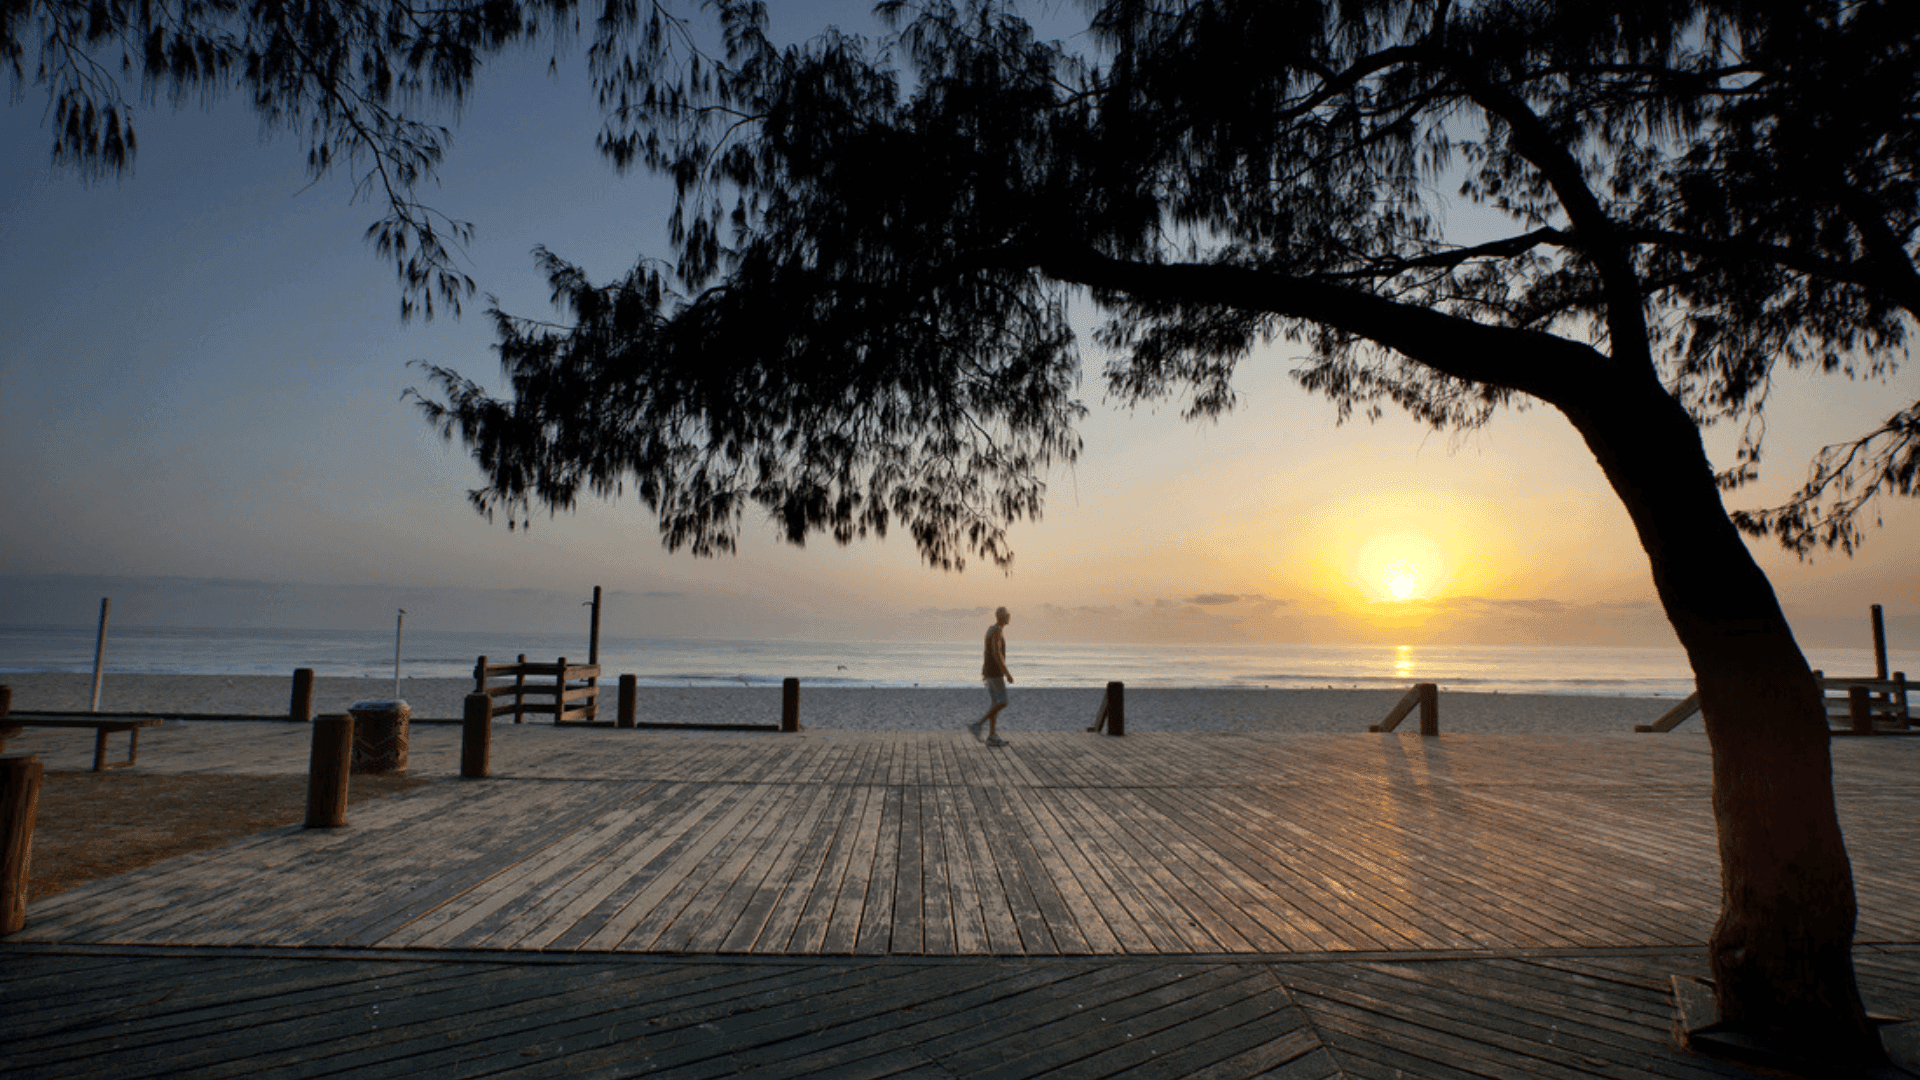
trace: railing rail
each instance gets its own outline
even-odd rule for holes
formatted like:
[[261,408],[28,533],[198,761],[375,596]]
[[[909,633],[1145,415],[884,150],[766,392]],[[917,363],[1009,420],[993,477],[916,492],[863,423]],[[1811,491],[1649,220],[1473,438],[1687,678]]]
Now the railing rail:
[[1420,734],[1424,736],[1438,736],[1437,683],[1416,683],[1407,693],[1382,722],[1369,726],[1369,732],[1392,732],[1399,723],[1417,707],[1420,711]]

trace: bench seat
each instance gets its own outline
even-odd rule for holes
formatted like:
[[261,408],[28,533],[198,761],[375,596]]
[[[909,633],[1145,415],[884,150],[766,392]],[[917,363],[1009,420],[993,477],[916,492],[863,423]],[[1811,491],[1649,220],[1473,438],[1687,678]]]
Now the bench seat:
[[[15,713],[0,719],[0,751],[4,751],[6,741],[20,734],[26,726],[76,729],[93,728],[96,732],[93,766],[92,771],[99,772],[108,769],[128,767],[136,763],[138,734],[141,728],[159,726],[163,721],[157,718],[127,718],[123,717],[97,718],[37,717],[31,714]],[[107,737],[110,733],[123,731],[130,734],[129,755],[125,761],[106,762]]]

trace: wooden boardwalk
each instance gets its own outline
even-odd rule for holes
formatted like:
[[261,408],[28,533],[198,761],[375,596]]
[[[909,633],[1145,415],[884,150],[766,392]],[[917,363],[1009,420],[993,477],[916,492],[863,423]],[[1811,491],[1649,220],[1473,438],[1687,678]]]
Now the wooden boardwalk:
[[[1030,734],[992,751],[956,734],[689,735],[528,727],[499,731],[491,780],[442,782],[356,807],[345,830],[279,829],[60,894],[31,907],[29,928],[0,944],[0,1041],[31,1076],[105,1072],[100,1035],[197,1075],[490,1074],[717,1075],[744,1069],[775,1075],[1699,1076],[1743,1074],[1672,1048],[1666,976],[1697,971],[1719,894],[1705,739],[1695,736],[1128,735]],[[1860,899],[1857,960],[1874,1009],[1920,1019],[1920,739],[1835,740],[1836,784]],[[141,771],[299,772],[283,725],[201,726],[143,741]],[[414,772],[446,776],[457,759],[457,730],[415,729]],[[350,1037],[371,1003],[382,1003],[383,1034]]]

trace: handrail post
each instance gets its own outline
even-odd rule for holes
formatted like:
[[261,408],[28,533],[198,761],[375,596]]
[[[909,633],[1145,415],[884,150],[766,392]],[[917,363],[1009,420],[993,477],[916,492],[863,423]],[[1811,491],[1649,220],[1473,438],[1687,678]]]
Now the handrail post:
[[1889,673],[1884,619],[1882,605],[1873,603],[1870,610],[1877,679],[1886,680]]
[[526,662],[526,654],[518,654],[517,664],[515,674],[514,719],[515,724],[522,724],[524,715],[524,697],[526,678],[525,666]]
[[781,731],[791,733],[800,730],[799,712],[800,682],[798,678],[790,677],[783,679],[782,696]]
[[1437,696],[1437,685],[1433,683],[1418,683],[1415,687],[1419,694],[1420,724],[1420,732],[1422,736],[1439,736]]
[[557,682],[554,712],[554,724],[559,725],[566,712],[567,670],[568,665],[566,657],[558,657],[557,662],[557,671],[556,678]]
[[1852,732],[1856,734],[1872,734],[1875,729],[1872,710],[1871,693],[1868,687],[1857,683],[1849,687],[1849,715]]
[[486,676],[487,656],[483,654],[477,658],[474,670],[475,685],[473,692],[480,693],[487,691]]
[[1124,735],[1125,725],[1124,700],[1124,686],[1122,681],[1109,681],[1106,690],[1106,722],[1107,734],[1112,737],[1120,737]]

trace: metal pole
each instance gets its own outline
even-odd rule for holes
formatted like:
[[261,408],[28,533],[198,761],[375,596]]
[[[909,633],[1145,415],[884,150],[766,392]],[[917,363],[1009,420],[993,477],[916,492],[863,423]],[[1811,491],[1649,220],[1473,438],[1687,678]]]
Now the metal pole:
[[396,625],[396,636],[394,670],[394,683],[393,700],[400,700],[401,646],[405,609],[398,609]]
[[90,710],[98,713],[102,686],[104,651],[107,634],[110,606],[110,598],[103,596],[100,611]]

